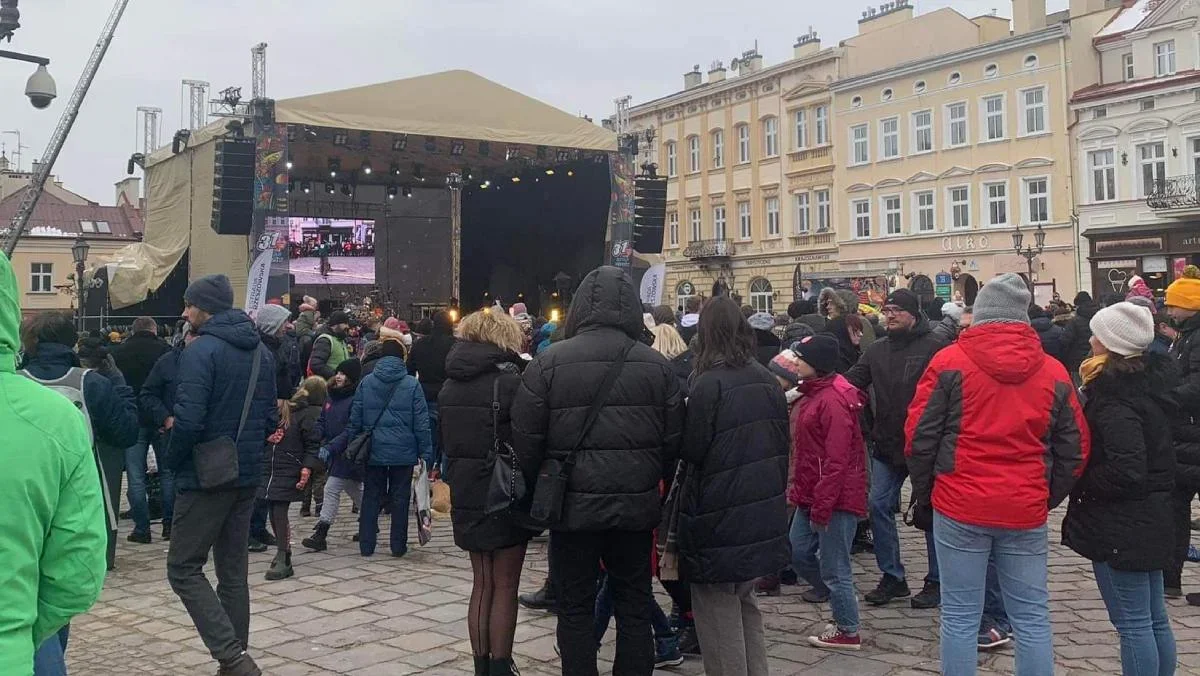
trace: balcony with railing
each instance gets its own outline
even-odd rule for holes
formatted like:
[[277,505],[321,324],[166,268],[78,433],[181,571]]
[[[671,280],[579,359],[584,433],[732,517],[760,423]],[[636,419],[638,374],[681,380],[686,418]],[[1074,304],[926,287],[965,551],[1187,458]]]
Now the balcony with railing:
[[684,257],[694,260],[717,259],[729,258],[736,254],[736,248],[733,240],[723,239],[716,239],[712,240],[703,240],[691,243],[684,251]]
[[1200,174],[1190,174],[1160,180],[1155,182],[1153,189],[1146,199],[1148,206],[1157,211],[1163,211],[1176,216],[1191,216],[1200,214],[1200,190],[1198,190],[1198,178]]
[[836,239],[835,234],[828,228],[815,230],[811,232],[801,232],[791,235],[791,240],[795,249],[807,249],[826,248],[836,245]]

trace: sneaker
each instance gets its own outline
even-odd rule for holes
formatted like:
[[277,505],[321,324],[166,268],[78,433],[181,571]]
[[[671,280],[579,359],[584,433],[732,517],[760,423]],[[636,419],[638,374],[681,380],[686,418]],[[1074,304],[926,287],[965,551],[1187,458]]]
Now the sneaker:
[[1181,588],[1177,587],[1164,587],[1164,597],[1171,599],[1177,599],[1183,597],[1183,593]]
[[1200,519],[1197,519],[1190,521],[1190,526],[1191,530],[1200,530]]
[[783,569],[779,576],[781,585],[792,586],[799,584],[799,579],[797,574],[791,567]]
[[830,593],[827,591],[823,592],[814,588],[810,588],[801,594],[801,599],[807,603],[820,604],[828,602],[830,598]]
[[921,592],[911,598],[911,607],[914,609],[932,609],[940,607],[940,583],[932,582],[926,582]]
[[870,605],[882,606],[897,598],[904,598],[909,597],[911,593],[905,580],[895,578],[889,575],[885,574],[881,579],[876,589],[866,594],[864,598]]
[[655,668],[658,669],[678,666],[684,663],[684,657],[676,640],[672,638],[656,640],[656,649]]
[[1188,593],[1185,597],[1187,604],[1193,606],[1200,606],[1200,593]]
[[1190,562],[1200,562],[1200,548],[1198,548],[1194,545],[1189,545],[1186,556],[1186,560]]
[[221,662],[217,676],[261,676],[262,672],[251,657],[245,651],[232,660]]
[[304,517],[311,517],[312,514],[311,509],[311,505],[303,505],[300,510],[299,516]]
[[778,597],[781,593],[780,586],[780,578],[776,575],[760,577],[756,583],[755,591],[758,596]]
[[548,578],[541,588],[537,591],[533,593],[523,594],[519,595],[518,600],[520,604],[526,608],[533,610],[544,610],[553,612],[557,602],[549,588],[549,580]]
[[1010,644],[1012,639],[1008,633],[996,627],[992,627],[978,634],[978,650],[991,650]]
[[152,536],[149,532],[143,533],[132,532],[127,537],[128,542],[143,544],[151,544],[152,540]]
[[680,629],[678,636],[678,646],[681,653],[685,655],[700,656],[702,652],[694,626],[695,625],[686,625]]
[[162,524],[161,539],[164,541],[170,541],[171,537],[172,529],[172,525],[171,521],[164,520]]
[[260,553],[268,551],[268,546],[264,543],[255,539],[251,538],[248,543],[248,551],[254,553]]
[[809,644],[816,647],[822,648],[842,650],[853,650],[858,651],[861,647],[861,637],[857,634],[851,635],[847,634],[834,625],[830,624],[820,636],[810,636],[808,639]]

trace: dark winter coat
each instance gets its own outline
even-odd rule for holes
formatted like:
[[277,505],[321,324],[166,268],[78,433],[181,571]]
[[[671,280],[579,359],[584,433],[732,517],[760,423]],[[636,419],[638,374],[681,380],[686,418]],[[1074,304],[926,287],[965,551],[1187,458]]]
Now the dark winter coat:
[[909,405],[915,393],[918,381],[935,354],[947,345],[942,339],[932,334],[928,322],[922,318],[907,332],[889,335],[874,342],[869,348],[865,348],[858,362],[844,374],[847,380],[858,389],[868,392],[873,386],[871,440],[875,457],[896,467],[906,467],[904,451],[905,443],[904,428]]
[[790,449],[788,410],[784,395],[774,376],[758,363],[739,368],[718,366],[697,376],[690,390],[681,456],[691,467],[691,478],[684,491],[680,513],[679,540],[683,578],[692,583],[737,583],[776,573],[790,562],[786,492]]
[[949,316],[944,316],[941,320],[935,323],[931,327],[931,332],[937,337],[942,340],[947,344],[954,342],[957,338],[959,331],[959,320]]
[[331,387],[329,391],[329,397],[325,403],[318,421],[318,429],[323,445],[330,453],[328,472],[330,476],[355,481],[363,481],[363,468],[342,457],[349,441],[347,430],[356,387],[351,387],[341,390]]
[[1077,374],[1082,363],[1088,356],[1091,351],[1090,341],[1092,334],[1090,327],[1090,322],[1100,307],[1090,303],[1082,303],[1076,307],[1075,315],[1064,328],[1062,343],[1064,347],[1064,362],[1069,374]]
[[799,389],[804,396],[797,402],[792,413],[792,475],[788,493],[789,504],[808,509],[811,522],[827,526],[834,511],[846,512],[861,518],[867,517],[867,474],[860,418],[866,399],[866,394],[854,387],[840,375],[835,374],[802,382]]
[[274,432],[278,424],[274,370],[274,358],[262,343],[253,321],[241,310],[233,309],[215,314],[199,328],[197,338],[183,350],[179,365],[174,413],[175,421],[165,465],[174,471],[178,490],[195,490],[199,488],[193,465],[193,454],[195,445],[222,437],[235,439],[249,382],[255,351],[261,355],[258,380],[252,389],[252,401],[243,431],[238,441],[239,477],[235,485],[240,488],[258,487],[262,479],[262,459],[267,437]]
[[427,401],[436,402],[441,389],[446,378],[447,358],[456,341],[448,315],[440,313],[434,318],[432,334],[414,344],[408,359],[408,372],[417,377],[422,387]]
[[576,292],[565,322],[565,340],[552,344],[527,367],[511,413],[514,444],[519,455],[538,467],[547,456],[564,462],[576,444],[588,410],[611,364],[624,352],[627,360],[593,427],[581,441],[564,500],[563,519],[553,529],[568,531],[597,531],[608,530],[651,531],[660,521],[660,482],[676,458],[685,413],[676,373],[669,362],[654,349],[637,341],[645,330],[640,301],[630,279],[618,268],[606,266],[589,273]]
[[266,472],[257,497],[270,501],[297,502],[303,499],[303,492],[295,487],[301,478],[301,471],[304,467],[314,471],[323,466],[317,455],[321,446],[321,438],[317,423],[323,407],[313,399],[298,403],[289,403],[292,409],[287,427],[279,443],[268,445],[265,452]]
[[[806,337],[825,330],[826,320],[816,315],[806,315],[792,322],[785,328],[783,338],[781,342],[781,350],[789,348],[793,343],[797,342]],[[811,317],[820,319],[819,323],[820,329],[813,328],[815,323],[809,323],[804,321],[805,317]]]
[[[806,326],[810,329],[810,333],[804,335],[811,335],[825,330],[827,319],[821,315],[813,313],[814,314],[806,314],[801,316],[789,324],[788,331],[792,330],[792,326],[798,324],[802,326]],[[805,336],[801,334],[796,340]]]
[[319,332],[314,338],[307,364],[309,373],[329,379],[334,376],[338,366],[352,355],[345,339],[335,335],[327,329]]
[[1176,419],[1173,431],[1176,449],[1176,478],[1178,486],[1186,490],[1200,490],[1200,425],[1195,421],[1200,420],[1200,313],[1187,320],[1179,328],[1180,334],[1171,348],[1169,356],[1174,360],[1181,378],[1180,384],[1172,388],[1173,400],[1179,403],[1180,413]]
[[766,367],[774,357],[778,356],[781,350],[781,340],[770,331],[754,330],[757,348],[756,355],[759,363]]
[[[498,385],[499,410],[496,416],[499,439],[511,443],[510,410],[521,380],[520,376],[523,360],[517,355],[490,344],[459,341],[451,350],[446,365],[446,379],[438,399],[442,448],[446,458],[445,478],[451,491],[452,516],[455,545],[467,551],[486,552],[527,543],[534,533],[519,526],[509,514],[486,516],[484,511],[495,460],[493,414],[493,388]],[[528,486],[533,485],[539,468],[526,458],[517,456]]]
[[151,370],[160,357],[169,351],[170,347],[154,333],[149,331],[138,331],[112,350],[112,355],[117,366],[123,374],[127,384],[133,391],[135,396],[139,393]]
[[1084,410],[1092,437],[1092,453],[1085,471],[1072,492],[1068,512],[1063,524],[1062,543],[1089,560],[1104,562],[1121,571],[1160,571],[1172,567],[1174,540],[1172,494],[1175,488],[1175,457],[1169,422],[1175,406],[1168,393],[1179,377],[1168,357],[1145,355],[1146,372],[1119,376],[1103,372],[1083,389],[1086,399]]
[[409,375],[403,361],[397,357],[380,358],[371,374],[365,377],[356,392],[346,433],[351,440],[379,419],[379,423],[373,429],[371,449],[367,464],[371,466],[415,466],[422,458],[428,466],[432,461],[433,451],[429,416],[425,397],[416,379]]
[[694,369],[695,355],[690,349],[673,358],[670,363],[679,381],[680,393],[686,400],[690,386],[690,379]]
[[151,370],[138,395],[139,410],[142,425],[154,429],[159,429],[164,425],[167,418],[173,415],[178,375],[179,364],[184,348],[182,343],[160,357]]
[[1044,352],[1065,365],[1066,344],[1064,340],[1064,328],[1054,325],[1050,317],[1041,317],[1031,320],[1031,325],[1037,333]]
[[[127,448],[137,442],[139,423],[136,403],[132,390],[127,386],[117,384],[100,373],[93,371],[84,376],[83,394],[90,418],[95,443],[117,448]],[[54,343],[38,344],[35,356],[28,357],[21,367],[39,380],[55,380],[65,375],[71,368],[80,366],[78,359],[70,347]]]
[[291,399],[299,384],[299,380],[293,377],[296,370],[296,365],[292,363],[293,356],[298,360],[298,349],[295,355],[292,354],[292,345],[286,343],[279,337],[264,334],[260,336],[264,346],[270,351],[274,358],[274,377],[276,385],[276,395],[278,399]]

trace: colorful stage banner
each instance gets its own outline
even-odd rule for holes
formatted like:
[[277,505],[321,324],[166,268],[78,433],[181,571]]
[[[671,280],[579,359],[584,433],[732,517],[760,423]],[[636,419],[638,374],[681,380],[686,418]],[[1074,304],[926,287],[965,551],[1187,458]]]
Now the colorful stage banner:
[[288,144],[286,127],[281,125],[266,125],[260,129],[256,141],[256,155],[251,264],[248,280],[246,311],[250,311],[252,302],[257,304],[254,309],[269,301],[282,303],[290,291],[287,215],[289,209],[288,196],[289,174],[287,168]]
[[609,249],[610,254],[608,264],[628,269],[631,264],[630,252],[634,221],[634,155],[623,152],[609,153],[611,195],[609,229],[610,244]]

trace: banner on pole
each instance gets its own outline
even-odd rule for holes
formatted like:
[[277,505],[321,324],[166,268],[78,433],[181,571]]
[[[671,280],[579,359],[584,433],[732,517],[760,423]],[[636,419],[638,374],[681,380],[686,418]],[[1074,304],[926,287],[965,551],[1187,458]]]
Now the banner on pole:
[[665,263],[661,263],[652,266],[646,270],[642,278],[640,288],[640,295],[642,303],[656,306],[662,303],[663,290],[666,272],[666,267]]
[[266,302],[273,258],[275,254],[275,247],[276,233],[263,233],[256,244],[255,255],[248,274],[244,309],[246,313],[252,317],[259,311]]

